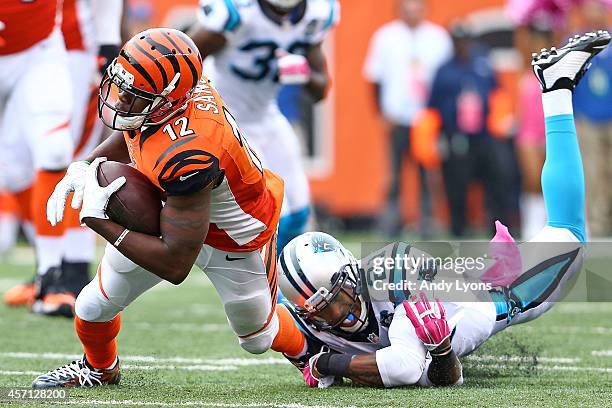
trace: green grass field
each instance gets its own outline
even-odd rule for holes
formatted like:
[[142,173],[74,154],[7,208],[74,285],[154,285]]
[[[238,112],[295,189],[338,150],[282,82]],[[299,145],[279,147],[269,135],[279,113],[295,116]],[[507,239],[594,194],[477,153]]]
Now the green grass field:
[[[567,303],[558,305],[548,314],[534,322],[507,330],[490,341],[475,355],[464,360],[465,386],[443,389],[408,388],[387,390],[345,386],[323,390],[306,388],[298,371],[273,352],[258,356],[251,356],[239,347],[228,326],[216,293],[202,273],[194,270],[188,280],[178,287],[163,283],[138,299],[123,315],[123,327],[118,339],[123,370],[121,386],[71,390],[66,404],[73,406],[127,406],[283,407],[292,408],[319,407],[427,407],[431,406],[460,407],[612,406],[612,304]],[[70,321],[62,318],[46,318],[35,316],[23,309],[10,309],[2,305],[0,309],[0,387],[27,387],[36,375],[67,363],[82,352]],[[30,275],[33,269],[33,259],[30,250],[19,248],[10,260],[0,264],[0,293]]]

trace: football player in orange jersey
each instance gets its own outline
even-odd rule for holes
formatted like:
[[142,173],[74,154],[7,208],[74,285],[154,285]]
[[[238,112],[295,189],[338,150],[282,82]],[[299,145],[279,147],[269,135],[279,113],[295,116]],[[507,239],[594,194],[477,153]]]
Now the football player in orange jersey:
[[[57,1],[0,1],[0,36],[4,39],[0,43],[0,189],[13,193],[22,208],[28,207],[34,227],[37,262],[36,284],[20,285],[16,290],[6,294],[8,303],[13,304],[14,299],[35,301],[31,295],[36,293],[41,311],[46,314],[71,314],[75,298],[64,290],[59,281],[63,244],[64,226],[51,227],[45,220],[45,203],[57,182],[61,180],[71,159],[73,145],[70,134],[70,119],[73,105],[66,53],[62,37],[56,22],[56,16],[60,15]],[[31,296],[19,296],[25,293]]]
[[[6,193],[19,204],[19,219],[28,233],[32,228],[38,237],[31,240],[36,246],[38,279],[10,288],[4,295],[4,303],[13,306],[30,306],[36,314],[72,316],[76,296],[88,281],[88,267],[95,254],[95,236],[86,228],[80,227],[77,210],[67,215],[64,225],[50,228],[45,215],[46,201],[73,157],[82,158],[96,146],[102,126],[97,117],[95,106],[99,76],[96,67],[96,59],[111,61],[118,54],[120,42],[120,24],[123,0],[64,0],[27,2],[23,1],[5,2],[0,5],[0,20],[4,20],[4,29],[0,29],[6,40],[0,47],[0,72],[5,81],[0,81],[0,104],[6,98],[4,109],[0,108],[0,123],[4,122],[0,139],[0,167],[12,169],[0,175],[0,186],[6,185]],[[11,216],[0,208],[0,230],[7,232],[0,240],[0,251],[11,243],[11,227],[17,227],[15,220],[11,225]],[[92,116],[86,116],[89,96],[95,96]],[[58,128],[60,121],[67,125]],[[72,136],[70,141],[66,140],[67,134]],[[24,24],[25,20],[34,24]],[[50,74],[54,80],[48,81]]]
[[[156,28],[139,33],[127,42],[109,68],[100,86],[99,113],[106,125],[122,132],[116,132],[93,151],[88,160],[71,164],[65,177],[57,186],[48,203],[48,218],[53,226],[61,221],[67,196],[74,191],[72,208],[81,207],[80,220],[109,242],[95,279],[84,288],[76,302],[76,332],[84,347],[85,357],[34,379],[33,387],[115,385],[119,380],[119,366],[115,340],[120,328],[120,312],[141,294],[164,279],[178,285],[186,278],[194,264],[205,272],[217,290],[231,326],[243,348],[252,353],[262,353],[270,348],[291,355],[299,354],[304,348],[304,339],[286,309],[276,307],[277,273],[275,251],[275,241],[283,194],[283,181],[273,173],[262,168],[256,155],[249,147],[236,122],[211,84],[203,75],[200,54],[190,38],[182,32],[165,28]],[[107,159],[132,163],[168,196],[160,216],[161,237],[130,231],[108,219],[105,210],[109,197],[123,185],[125,178],[120,178],[103,188],[99,186],[96,177],[99,164]]]

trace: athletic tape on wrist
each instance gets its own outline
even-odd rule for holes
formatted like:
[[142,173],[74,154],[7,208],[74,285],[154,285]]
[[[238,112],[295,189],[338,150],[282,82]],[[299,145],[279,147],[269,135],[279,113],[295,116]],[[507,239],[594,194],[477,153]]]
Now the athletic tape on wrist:
[[316,360],[316,370],[321,374],[328,377],[329,375],[345,377],[348,375],[350,363],[353,356],[347,354],[325,353]]

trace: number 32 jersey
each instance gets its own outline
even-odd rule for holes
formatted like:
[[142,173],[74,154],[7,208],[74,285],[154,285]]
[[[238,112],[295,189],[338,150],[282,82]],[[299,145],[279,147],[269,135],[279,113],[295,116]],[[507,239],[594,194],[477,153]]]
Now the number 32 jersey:
[[304,55],[311,46],[320,44],[330,30],[339,20],[339,3],[335,0],[306,0],[303,5],[290,14],[285,21],[278,22],[264,12],[260,4],[262,0],[200,0],[199,21],[206,30],[223,34],[227,40],[225,47],[214,55],[213,71],[207,73],[223,97],[227,104],[241,121],[256,120],[270,108],[276,108],[276,99],[279,86],[275,53],[277,49]]
[[160,125],[145,128],[136,132],[123,132],[132,162],[154,184],[160,188],[169,196],[193,194],[212,183],[214,187],[211,193],[210,214],[210,224],[205,244],[224,251],[237,252],[257,250],[268,242],[277,229],[283,197],[283,180],[270,171],[262,168],[260,161],[240,132],[239,127],[208,79],[203,78],[198,84],[185,109]]

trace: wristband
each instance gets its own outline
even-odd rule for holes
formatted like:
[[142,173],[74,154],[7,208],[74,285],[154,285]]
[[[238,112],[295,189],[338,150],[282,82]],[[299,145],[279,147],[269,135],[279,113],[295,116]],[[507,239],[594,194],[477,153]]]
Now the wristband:
[[433,357],[441,357],[446,355],[452,352],[452,345],[447,346],[447,347],[439,351],[433,352],[435,351],[430,351],[430,355]]
[[316,360],[316,370],[323,376],[334,376],[347,377],[349,370],[349,366],[353,356],[347,354],[325,353]]
[[113,245],[116,247],[118,247],[121,243],[125,237],[130,231],[130,230],[126,228],[119,236]]

